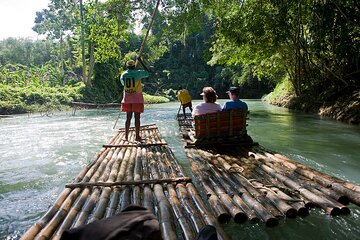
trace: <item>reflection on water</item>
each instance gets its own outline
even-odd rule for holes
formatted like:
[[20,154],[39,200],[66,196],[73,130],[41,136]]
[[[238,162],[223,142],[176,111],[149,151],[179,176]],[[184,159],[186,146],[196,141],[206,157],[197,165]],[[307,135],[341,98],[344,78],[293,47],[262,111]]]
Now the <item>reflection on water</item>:
[[[57,113],[51,117],[19,115],[9,119],[0,119],[0,239],[18,239],[20,235],[46,212],[53,203],[66,184],[86,165],[114,133],[113,126],[118,115],[118,109],[94,110],[78,111],[74,117],[68,112]],[[252,138],[266,148],[280,152],[311,167],[360,184],[360,161],[359,157],[360,141],[360,128],[326,119],[321,119],[317,116],[294,112],[289,110],[264,104],[259,101],[249,100],[250,117],[248,131]],[[328,217],[317,209],[313,209],[309,217],[281,220],[279,227],[267,228],[262,224],[246,224],[238,225],[231,223],[224,226],[234,239],[359,239],[360,233],[358,225],[360,218],[360,207],[350,205],[352,213],[348,216]],[[142,117],[142,124],[156,123],[161,133],[186,171],[190,174],[190,170],[180,141],[178,128],[175,116],[179,107],[178,103],[163,104],[147,106]],[[117,127],[123,127],[125,115],[121,114]]]

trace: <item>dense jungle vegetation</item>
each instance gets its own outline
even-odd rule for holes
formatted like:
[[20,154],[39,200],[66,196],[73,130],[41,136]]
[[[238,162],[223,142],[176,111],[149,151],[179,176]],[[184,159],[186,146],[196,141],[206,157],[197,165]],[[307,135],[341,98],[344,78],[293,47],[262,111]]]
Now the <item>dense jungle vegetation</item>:
[[[316,112],[349,122],[359,123],[360,95],[360,24],[360,6],[357,0],[288,1],[260,0],[162,0],[144,50],[143,59],[151,70],[151,77],[144,82],[144,90],[147,94],[175,99],[176,90],[180,84],[188,89],[196,99],[204,86],[212,86],[217,90],[219,97],[226,97],[225,92],[230,85],[237,85],[241,87],[242,98],[259,98],[271,92],[265,99],[274,104],[307,111]],[[95,0],[51,0],[47,8],[34,15],[34,31],[43,36],[43,40],[15,39],[11,38],[0,41],[0,114],[19,113],[44,108],[59,107],[77,101],[102,103],[120,101],[122,88],[118,80],[126,61],[135,57],[143,40],[157,1],[153,0],[142,1],[116,0],[99,1]]]

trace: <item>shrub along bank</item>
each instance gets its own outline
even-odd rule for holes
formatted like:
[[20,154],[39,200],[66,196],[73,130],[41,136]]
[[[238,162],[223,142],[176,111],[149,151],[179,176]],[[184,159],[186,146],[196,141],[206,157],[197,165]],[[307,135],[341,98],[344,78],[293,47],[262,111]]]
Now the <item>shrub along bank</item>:
[[346,87],[339,89],[332,87],[326,86],[326,90],[322,89],[314,89],[303,93],[299,96],[295,95],[294,91],[288,81],[283,81],[275,88],[273,92],[264,97],[263,100],[271,104],[305,112],[318,114],[318,115],[332,118],[336,120],[356,125],[360,124],[360,91],[351,87]]
[[[101,95],[101,91],[87,88],[81,83],[77,83],[74,85],[69,85],[61,87],[51,87],[39,86],[37,87],[33,86],[23,87],[0,84],[0,115],[4,115],[17,114],[31,112],[50,112],[70,109],[71,103],[75,101],[91,102],[96,103],[105,103],[108,99]],[[145,103],[161,103],[168,102],[169,98],[158,96],[152,96],[144,93]],[[120,95],[118,99],[122,98]],[[118,100],[113,102],[120,102]]]

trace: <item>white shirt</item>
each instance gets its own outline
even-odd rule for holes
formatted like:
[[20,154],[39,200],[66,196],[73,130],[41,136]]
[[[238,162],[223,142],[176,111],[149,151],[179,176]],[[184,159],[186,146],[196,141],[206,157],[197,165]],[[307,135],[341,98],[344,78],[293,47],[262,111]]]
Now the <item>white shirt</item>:
[[192,112],[192,116],[201,115],[208,113],[212,113],[214,112],[221,111],[222,109],[221,105],[215,102],[216,103],[207,103],[203,102],[195,106]]

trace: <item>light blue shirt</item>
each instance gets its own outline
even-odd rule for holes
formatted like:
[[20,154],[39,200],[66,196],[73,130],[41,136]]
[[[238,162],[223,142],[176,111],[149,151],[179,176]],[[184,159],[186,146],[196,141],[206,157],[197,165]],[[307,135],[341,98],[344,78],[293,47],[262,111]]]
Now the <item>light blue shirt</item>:
[[222,109],[223,111],[226,110],[233,110],[244,109],[248,110],[248,107],[246,103],[240,100],[233,100],[226,102],[223,107]]

